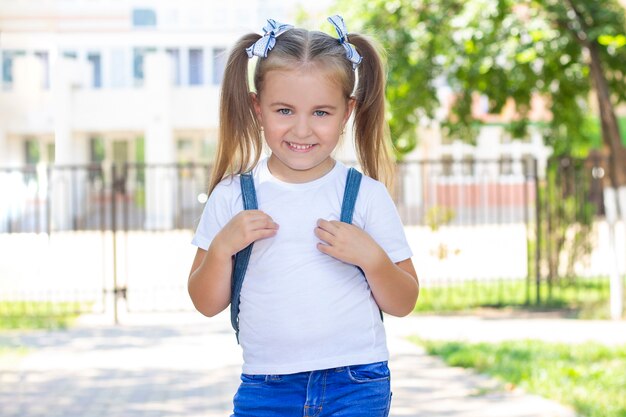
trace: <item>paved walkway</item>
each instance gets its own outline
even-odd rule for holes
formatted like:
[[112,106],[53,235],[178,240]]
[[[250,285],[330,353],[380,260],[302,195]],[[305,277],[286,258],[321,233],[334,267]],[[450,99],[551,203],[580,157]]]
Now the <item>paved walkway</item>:
[[[113,326],[105,323],[85,322],[68,331],[16,333],[0,333],[0,416],[5,417],[150,417],[164,416],[207,417],[228,416],[241,365],[240,352],[225,314],[207,320],[198,314],[153,315],[122,317],[123,325]],[[473,341],[497,331],[502,335],[510,334],[533,336],[534,329],[562,329],[569,335],[577,332],[569,323],[595,328],[598,324],[560,320],[516,320],[503,318],[489,320],[460,317],[412,317],[401,319],[386,317],[391,352],[392,386],[394,397],[391,416],[466,417],[574,417],[571,410],[540,397],[503,389],[501,385],[492,380],[461,369],[448,367],[438,359],[425,355],[422,349],[406,341],[403,337],[408,334],[417,334],[423,337],[461,337],[471,334]],[[611,323],[599,333],[626,334],[626,323]],[[2,354],[1,346],[25,346],[26,354]]]

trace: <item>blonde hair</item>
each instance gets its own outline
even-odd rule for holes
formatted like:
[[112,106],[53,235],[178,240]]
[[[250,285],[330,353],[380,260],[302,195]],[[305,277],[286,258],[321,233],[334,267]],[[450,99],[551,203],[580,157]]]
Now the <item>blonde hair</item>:
[[[266,57],[258,60],[254,73],[254,86],[258,95],[262,94],[266,74],[270,71],[316,67],[328,72],[341,88],[346,99],[355,98],[354,121],[354,138],[358,161],[365,174],[384,183],[390,190],[393,182],[393,165],[390,155],[391,144],[388,126],[385,119],[385,72],[380,50],[372,40],[360,34],[349,34],[349,41],[364,59],[355,73],[343,47],[337,39],[325,33],[294,28],[278,36],[274,47]],[[258,163],[262,149],[261,127],[255,115],[248,79],[248,56],[245,49],[261,38],[259,34],[248,34],[239,39],[229,54],[222,85],[220,103],[220,121],[218,146],[209,186],[209,195],[221,180],[228,176],[249,171]]]

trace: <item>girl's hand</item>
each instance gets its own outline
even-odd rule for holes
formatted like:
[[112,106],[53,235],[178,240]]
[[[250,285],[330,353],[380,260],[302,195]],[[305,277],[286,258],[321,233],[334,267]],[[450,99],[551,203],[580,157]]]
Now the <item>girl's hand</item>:
[[319,219],[315,230],[315,234],[322,242],[317,245],[318,249],[322,252],[344,262],[356,265],[365,270],[368,265],[375,265],[387,256],[385,252],[366,232],[354,225],[338,221],[330,221]]
[[250,244],[258,240],[274,236],[277,233],[279,226],[269,215],[259,210],[244,210],[233,217],[222,229],[216,236],[212,244],[217,249],[223,254],[228,256],[232,256],[246,247]]

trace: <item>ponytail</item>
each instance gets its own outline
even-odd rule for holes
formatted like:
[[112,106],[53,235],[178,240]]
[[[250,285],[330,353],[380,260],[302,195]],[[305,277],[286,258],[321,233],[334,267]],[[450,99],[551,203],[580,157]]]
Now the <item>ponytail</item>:
[[258,161],[261,155],[262,141],[259,122],[256,117],[250,94],[248,78],[248,69],[249,59],[245,49],[258,40],[261,36],[257,34],[248,34],[239,39],[230,52],[225,69],[220,98],[219,130],[216,157],[209,182],[208,194],[210,195],[219,182],[228,175],[239,174],[250,170]]
[[379,49],[371,39],[359,34],[349,34],[349,41],[357,50],[363,58],[358,68],[358,79],[355,94],[356,100],[354,122],[354,138],[356,151],[362,168],[365,174],[384,183],[390,191],[393,191],[394,181],[394,169],[391,157],[391,139],[388,125],[385,119],[385,70]]

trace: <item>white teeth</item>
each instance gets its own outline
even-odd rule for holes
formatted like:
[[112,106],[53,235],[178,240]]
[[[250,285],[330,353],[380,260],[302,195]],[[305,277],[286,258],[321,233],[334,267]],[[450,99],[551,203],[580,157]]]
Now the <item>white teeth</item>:
[[289,146],[299,150],[305,150],[310,148],[314,145],[308,144],[310,145],[302,145],[289,142],[288,141]]

